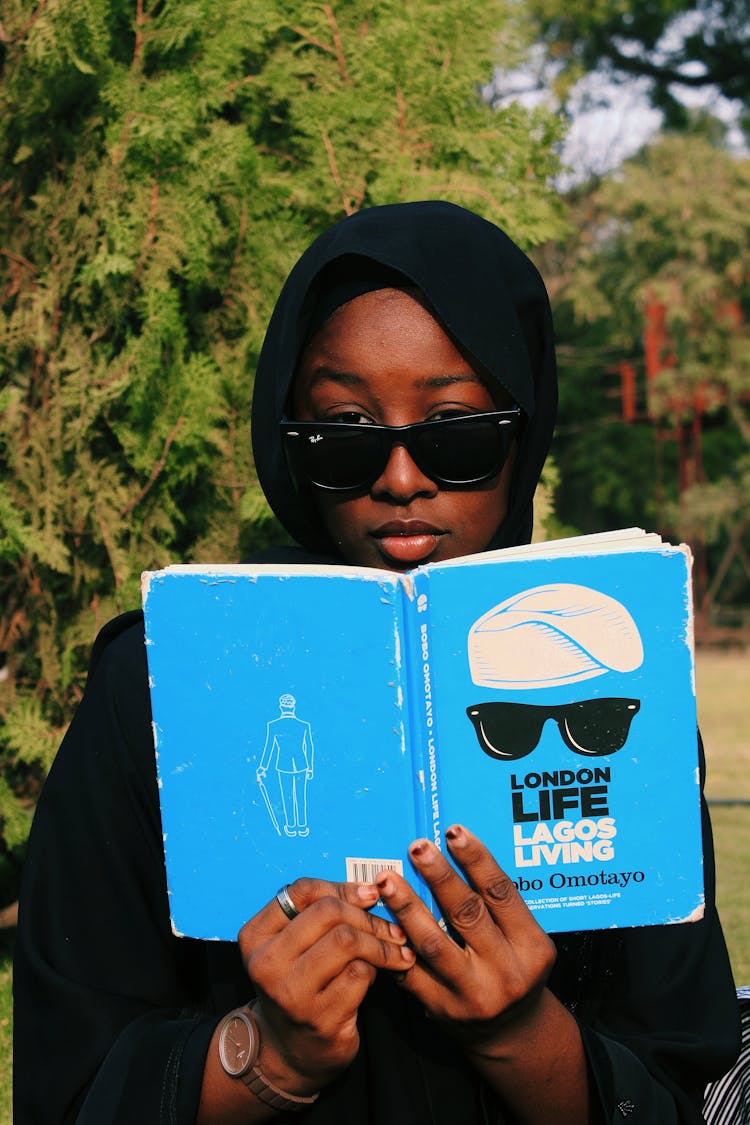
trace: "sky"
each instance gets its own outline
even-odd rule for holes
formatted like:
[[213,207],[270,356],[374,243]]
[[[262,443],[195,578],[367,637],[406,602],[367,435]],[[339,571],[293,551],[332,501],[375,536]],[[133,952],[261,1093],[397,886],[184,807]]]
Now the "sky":
[[[571,121],[561,152],[564,170],[558,178],[558,186],[563,190],[592,177],[610,172],[635,153],[657,133],[662,124],[662,113],[649,104],[649,79],[635,77],[617,80],[603,67],[585,76],[572,88],[567,107]],[[551,63],[542,45],[531,48],[526,67],[510,72],[497,72],[487,94],[495,105],[517,99],[528,105],[546,104],[558,109],[551,88]],[[714,87],[702,89],[675,85],[669,91],[689,108],[708,110],[727,125],[727,146],[738,154],[748,156],[747,142],[739,125],[742,104],[722,97]],[[696,30],[695,19],[703,18],[692,12],[675,22],[653,55],[659,61],[660,50],[670,51],[683,33]]]
[[[662,123],[662,114],[650,105],[648,98],[649,80],[636,78],[617,85],[613,84],[606,74],[595,72],[585,77],[573,90],[570,105],[572,119],[562,151],[563,162],[568,170],[563,177],[571,185],[587,178],[592,174],[602,174],[612,170],[637,151],[657,133]],[[702,90],[681,87],[672,91],[687,107],[708,110],[728,126],[727,143],[732,150],[746,153],[744,137],[738,123],[740,108],[739,104],[722,97],[713,89]]]

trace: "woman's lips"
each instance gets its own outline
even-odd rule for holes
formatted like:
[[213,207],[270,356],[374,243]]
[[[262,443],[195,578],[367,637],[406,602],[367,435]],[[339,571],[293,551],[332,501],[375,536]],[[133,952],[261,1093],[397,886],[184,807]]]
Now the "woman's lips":
[[372,537],[376,539],[381,553],[390,560],[402,564],[413,565],[429,557],[436,548],[440,538],[446,532],[429,524],[419,521],[392,521],[371,532]]

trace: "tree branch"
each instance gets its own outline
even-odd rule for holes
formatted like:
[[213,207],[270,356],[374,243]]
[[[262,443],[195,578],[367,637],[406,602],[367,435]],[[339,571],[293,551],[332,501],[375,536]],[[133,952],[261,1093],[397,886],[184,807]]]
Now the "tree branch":
[[[745,530],[745,525],[744,521],[738,521],[733,527],[727,520],[727,528],[729,535],[729,543],[715,572],[711,582],[703,597],[701,608],[705,613],[715,601],[731,564],[733,557],[741,551],[741,540]],[[750,568],[747,573],[750,575]]]
[[30,273],[32,290],[36,288],[37,270],[29,260],[22,256],[0,247],[0,254],[4,255],[11,264],[8,270],[8,282],[0,292],[0,299],[4,302],[14,297],[22,289],[23,269]]
[[601,45],[601,53],[611,61],[614,66],[628,74],[642,75],[666,84],[673,83],[695,88],[700,88],[710,85],[724,85],[739,81],[741,88],[746,89],[748,85],[748,72],[746,60],[733,67],[726,66],[718,72],[710,67],[704,58],[691,60],[703,63],[706,68],[705,74],[687,74],[674,64],[658,64],[652,62],[641,54],[633,56],[622,53],[609,38]]
[[136,114],[129,113],[124,116],[121,133],[117,144],[112,151],[112,165],[115,170],[124,158],[131,123]]
[[333,10],[329,4],[323,4],[323,10],[327,18],[332,31],[340,75],[343,82],[347,85],[352,84],[347,72],[346,61],[341,37],[338,25]]
[[153,467],[148,480],[135,498],[131,499],[119,513],[120,520],[130,514],[148,493],[165,466],[169,450],[185,420],[182,415],[166,438],[161,456]]
[[258,75],[246,75],[239,79],[235,80],[229,83],[226,87],[226,93],[229,94],[233,93],[238,87],[254,82]]
[[24,267],[35,277],[37,274],[37,269],[29,260],[21,255],[1,247],[0,248],[0,253],[11,261]]
[[132,363],[132,357],[126,361],[124,365],[112,374],[100,379],[93,381],[93,386],[98,387],[105,388],[115,383],[127,373]]
[[741,404],[732,394],[727,397],[727,406],[728,412],[733,422],[737,428],[744,442],[750,446],[750,423]]
[[[46,5],[46,0],[41,0],[37,7],[17,34],[13,37],[12,41],[19,41],[23,39],[36,21]],[[6,37],[6,42],[9,41]]]
[[143,272],[150,251],[156,241],[156,226],[157,208],[159,196],[159,181],[154,179],[151,190],[148,217],[147,230],[143,246],[135,269],[130,279],[128,290],[128,296],[132,294]]
[[247,209],[246,202],[243,200],[236,246],[235,251],[227,280],[227,284],[222,303],[225,308],[231,304],[231,296],[234,279],[241,254],[242,247],[247,226]]
[[132,63],[133,67],[140,65],[140,60],[143,44],[143,27],[144,21],[143,0],[136,0],[135,42],[134,47]]
[[304,29],[294,24],[291,29],[303,39],[307,42],[334,57],[336,57],[336,53],[335,49],[307,33]]
[[399,86],[396,91],[396,99],[398,111],[399,150],[402,152],[406,151],[406,146],[405,142],[406,134],[406,106],[403,92]]
[[340,192],[343,208],[346,215],[351,215],[354,211],[351,200],[347,195],[338,169],[334,149],[331,140],[327,133],[323,132],[322,137],[328,156],[329,166],[333,180]]
[[115,563],[114,551],[110,537],[98,507],[95,503],[94,510],[102,538],[102,541],[107,552],[115,582],[115,587],[119,588],[121,584],[121,577]]

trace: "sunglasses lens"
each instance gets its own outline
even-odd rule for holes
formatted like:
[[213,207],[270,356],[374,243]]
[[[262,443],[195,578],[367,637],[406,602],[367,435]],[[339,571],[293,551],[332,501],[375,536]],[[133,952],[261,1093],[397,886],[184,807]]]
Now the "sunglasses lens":
[[384,452],[382,431],[362,425],[350,426],[343,424],[312,426],[299,427],[299,434],[289,446],[298,471],[312,483],[329,489],[355,489],[371,483],[381,473],[388,455]]
[[399,427],[319,422],[282,423],[288,454],[296,472],[317,486],[335,490],[351,490],[369,487],[383,473],[394,444],[404,444],[419,470],[440,485],[471,485],[488,479],[500,473],[513,438],[518,412],[505,412],[488,416],[463,416]]
[[567,705],[564,709],[564,715],[559,719],[560,729],[566,744],[575,752],[584,756],[605,756],[621,749],[627,739],[633,717],[637,714],[640,704],[638,700],[619,698],[603,698],[584,701]]
[[497,702],[481,704],[467,709],[467,714],[473,725],[481,749],[492,758],[509,761],[521,758],[529,754],[537,745],[546,716],[544,710],[530,705]]
[[422,471],[438,481],[447,484],[462,484],[475,483],[496,475],[502,469],[515,429],[511,423],[500,425],[494,420],[477,417],[464,416],[459,418],[424,424],[412,432],[408,443],[411,455]]

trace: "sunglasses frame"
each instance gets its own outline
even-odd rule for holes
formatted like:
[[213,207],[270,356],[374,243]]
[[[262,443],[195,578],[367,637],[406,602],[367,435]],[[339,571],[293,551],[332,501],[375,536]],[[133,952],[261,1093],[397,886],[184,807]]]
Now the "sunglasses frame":
[[[470,487],[491,479],[501,472],[507,458],[513,437],[521,420],[521,408],[516,407],[506,410],[453,416],[449,418],[429,420],[398,427],[367,423],[350,423],[319,421],[298,422],[284,419],[279,423],[290,466],[295,474],[300,473],[304,479],[316,487],[330,492],[350,492],[369,488],[383,473],[395,445],[403,445],[419,470],[441,487],[452,488]],[[462,480],[453,480],[433,472],[423,466],[414,451],[415,440],[424,434],[440,434],[442,428],[488,420],[494,423],[502,435],[508,426],[506,444],[499,464],[483,474]],[[342,485],[323,483],[312,477],[304,462],[304,453],[300,452],[300,443],[306,438],[309,447],[328,436],[337,437],[344,433],[354,437],[366,433],[381,440],[379,452],[385,455],[374,471],[355,483]]]
[[[466,712],[472,724],[481,749],[494,760],[515,761],[527,756],[536,748],[540,740],[545,723],[551,718],[555,722],[565,745],[575,753],[588,758],[609,756],[622,748],[628,739],[633,718],[640,711],[640,700],[622,697],[601,697],[551,706],[503,701],[492,701],[467,707]],[[570,713],[587,705],[595,705],[599,711],[603,704],[619,704],[617,709],[612,708],[612,713],[628,718],[623,740],[617,745],[605,751],[588,750],[575,739],[568,723]],[[537,713],[538,727],[535,741],[522,751],[513,753],[499,750],[488,738],[480,714],[480,708],[523,708],[527,714],[532,711]]]

